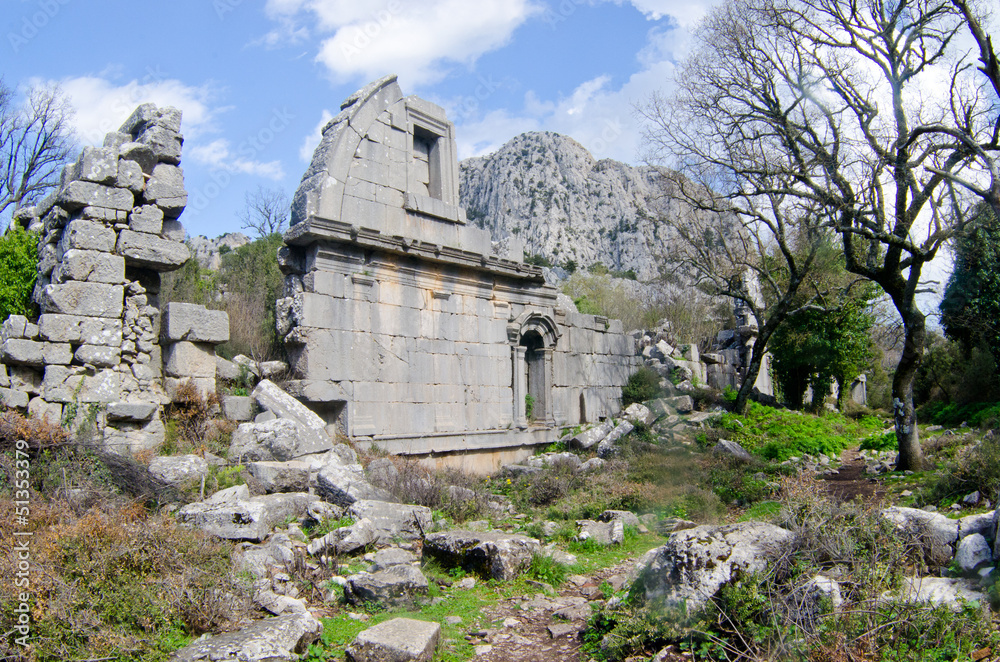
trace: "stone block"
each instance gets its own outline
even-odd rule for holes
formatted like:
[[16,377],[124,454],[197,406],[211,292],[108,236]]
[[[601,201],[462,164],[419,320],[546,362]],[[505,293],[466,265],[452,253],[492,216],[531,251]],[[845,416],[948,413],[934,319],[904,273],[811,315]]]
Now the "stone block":
[[419,568],[409,565],[395,565],[389,568],[372,573],[362,572],[349,577],[345,586],[345,598],[353,604],[378,603],[390,606],[413,606],[416,596],[427,596],[429,588],[428,581]]
[[121,384],[121,374],[109,369],[92,372],[84,368],[50,365],[45,368],[40,394],[48,401],[65,403],[74,402],[104,404],[120,400]]
[[360,464],[343,464],[332,462],[322,468],[316,476],[316,492],[326,501],[345,508],[360,500],[388,501],[391,497],[387,492],[369,483]]
[[261,541],[269,535],[274,526],[284,521],[289,517],[304,517],[307,513],[309,504],[313,497],[306,493],[285,493],[260,496],[247,499],[219,501],[208,500],[189,504],[178,511],[177,518],[179,522],[190,525],[217,536],[228,539]]
[[409,540],[418,540],[432,527],[432,513],[430,508],[413,505],[403,505],[396,503],[365,499],[359,499],[348,507],[347,514],[358,520],[366,518],[372,522],[378,534],[379,543],[389,543],[398,538]]
[[4,341],[0,346],[0,358],[4,363],[22,365],[43,365],[43,351],[44,343],[28,340],[21,338],[12,338]]
[[74,167],[75,174],[80,180],[113,186],[117,183],[118,173],[118,156],[117,149],[89,147],[83,147]]
[[223,414],[226,419],[234,421],[250,421],[253,417],[254,410],[252,398],[241,396],[226,396],[222,398],[221,406]]
[[5,339],[17,339],[25,337],[25,331],[28,321],[26,317],[21,315],[11,315],[0,325],[0,338]]
[[530,567],[532,556],[542,550],[538,540],[521,535],[490,532],[478,532],[454,530],[440,533],[433,533],[426,536],[423,548],[423,556],[430,558],[435,558],[447,567],[459,566],[487,577],[507,581],[513,580]]
[[77,344],[98,345],[116,347],[120,346],[122,342],[122,321],[118,319],[111,319],[103,317],[90,317],[47,313],[39,317],[40,338],[52,342],[66,342]]
[[29,393],[17,389],[7,388],[0,388],[0,402],[5,406],[13,408],[22,409],[28,407],[29,403]]
[[150,420],[157,411],[159,407],[155,404],[149,403],[131,403],[117,402],[108,404],[107,414],[108,420],[113,420],[137,422],[144,422]]
[[388,660],[395,662],[430,662],[433,658],[440,636],[440,624],[404,618],[396,618],[362,631],[345,651],[348,662],[382,662]]
[[61,425],[63,409],[61,404],[57,403],[50,403],[39,397],[34,397],[28,403],[28,413],[30,417],[40,420],[44,420],[53,425]]
[[169,271],[179,268],[190,258],[190,252],[187,246],[181,242],[165,239],[159,235],[129,230],[121,230],[115,251],[124,257],[128,265],[146,268],[158,271]]
[[136,199],[130,190],[110,187],[91,182],[79,181],[73,181],[59,192],[55,203],[68,211],[72,211],[88,207],[100,207],[128,212],[133,206]]
[[16,390],[22,391],[30,395],[36,395],[41,393],[42,377],[42,372],[34,367],[13,365],[7,366],[9,383],[5,386]]
[[297,654],[306,650],[323,633],[323,625],[308,612],[293,612],[280,615],[276,617],[257,621],[238,631],[220,634],[196,641],[172,654],[171,662],[215,662],[240,660],[244,662],[279,662],[287,660],[299,659]]
[[176,218],[182,213],[187,203],[187,194],[184,187],[183,172],[181,168],[171,165],[160,163],[154,167],[152,174],[146,185],[144,198],[149,204],[154,204],[162,210],[167,218]]
[[330,440],[325,448],[316,448],[309,437],[303,434],[302,426],[290,419],[275,419],[258,423],[244,423],[238,426],[233,436],[229,451],[229,457],[235,461],[288,461],[307,454],[318,452],[332,448],[334,444]]
[[119,148],[119,153],[122,160],[134,162],[138,165],[143,173],[150,174],[158,161],[156,155],[151,147],[147,145],[135,142],[125,142]]
[[216,370],[214,346],[207,344],[182,341],[165,345],[163,349],[164,365],[164,371],[167,376],[181,378],[187,377],[200,378],[210,378],[214,379]]
[[114,252],[117,239],[115,231],[101,224],[80,220],[74,220],[67,225],[63,232],[60,244],[61,253],[64,253],[71,249],[76,249],[109,252]]
[[310,480],[310,465],[305,462],[292,460],[287,462],[271,461],[248,462],[247,467],[248,472],[259,482],[266,493],[291,492],[301,492],[308,491]]
[[203,343],[223,343],[229,341],[229,320],[226,312],[218,310],[208,310],[204,306],[188,303],[170,302],[164,309],[161,331],[162,339],[166,341],[187,341]]
[[141,166],[134,161],[121,159],[119,162],[116,186],[119,188],[127,189],[134,194],[138,194],[142,193],[145,187],[145,180]]
[[51,313],[92,317],[119,318],[123,311],[123,287],[119,285],[71,281],[61,284],[48,284],[42,292],[40,307],[44,313]]
[[182,137],[175,132],[160,126],[147,126],[136,136],[136,141],[150,147],[159,162],[169,164],[176,164],[180,162],[183,142]]
[[119,365],[121,358],[121,351],[119,347],[95,345],[80,345],[75,352],[75,358],[78,363],[98,367],[113,367]]
[[136,232],[151,234],[160,234],[163,229],[163,222],[164,216],[162,211],[154,205],[145,205],[136,208],[129,214],[129,228]]
[[162,233],[163,237],[172,241],[183,242],[186,237],[186,231],[182,223],[175,219],[165,219],[163,220]]
[[208,464],[203,457],[193,454],[178,456],[159,456],[152,459],[149,464],[150,473],[171,485],[178,486],[195,484],[208,474]]
[[125,282],[125,261],[123,257],[100,251],[75,249],[66,250],[61,261],[56,266],[52,273],[52,282],[59,283],[69,280],[113,284],[121,284]]

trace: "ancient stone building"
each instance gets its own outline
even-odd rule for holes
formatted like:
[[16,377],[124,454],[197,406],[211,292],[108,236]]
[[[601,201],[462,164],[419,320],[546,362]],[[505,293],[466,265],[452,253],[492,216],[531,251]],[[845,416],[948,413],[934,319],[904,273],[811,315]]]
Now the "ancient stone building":
[[278,302],[279,327],[285,338],[293,374],[290,390],[351,439],[371,442],[395,454],[460,454],[493,461],[525,445],[552,441],[554,427],[591,422],[618,412],[621,387],[640,360],[619,321],[580,313],[544,281],[540,269],[523,262],[521,245],[513,241],[503,250],[492,246],[488,232],[467,224],[465,211],[458,206],[458,174],[454,127],[440,107],[414,96],[404,97],[393,75],[373,83],[349,97],[341,106],[342,112],[328,124],[293,200],[292,223],[278,260],[286,276],[286,298]]

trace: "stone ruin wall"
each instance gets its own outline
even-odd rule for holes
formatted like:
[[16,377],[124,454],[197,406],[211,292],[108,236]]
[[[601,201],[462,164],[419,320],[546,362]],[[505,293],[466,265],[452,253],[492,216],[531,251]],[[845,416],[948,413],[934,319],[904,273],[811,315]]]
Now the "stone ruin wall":
[[[553,427],[591,422],[619,413],[620,388],[641,360],[620,322],[580,313],[543,280],[541,269],[523,263],[519,241],[503,250],[491,244],[488,232],[467,224],[464,211],[458,205],[458,172],[453,126],[442,109],[420,98],[403,96],[394,77],[387,77],[350,96],[329,125],[294,198],[292,223],[278,261],[286,275],[286,298],[278,302],[279,326],[289,352],[293,379],[289,388],[350,439],[370,441],[391,452],[421,454],[490,452],[493,457],[528,444],[551,442]],[[533,417],[527,417],[525,395],[534,397]]]
[[38,277],[33,297],[41,312],[36,321],[13,315],[0,328],[0,398],[4,403],[57,423],[75,424],[90,415],[106,445],[115,450],[135,452],[159,446],[165,437],[160,412],[180,383],[190,378],[203,395],[215,391],[215,345],[229,339],[227,314],[190,304],[169,304],[161,326],[159,299],[160,274],[180,267],[189,258],[184,229],[178,219],[188,202],[180,163],[182,143],[180,110],[145,104],[136,109],[117,132],[108,133],[102,147],[85,147],[76,162],[64,168],[57,190],[36,206],[19,210],[13,221],[40,232]]

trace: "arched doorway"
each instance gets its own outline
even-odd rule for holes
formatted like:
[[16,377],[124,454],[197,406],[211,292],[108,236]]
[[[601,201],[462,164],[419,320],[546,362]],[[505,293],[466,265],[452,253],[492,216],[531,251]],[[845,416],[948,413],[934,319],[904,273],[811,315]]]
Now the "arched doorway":
[[552,318],[539,312],[526,312],[508,325],[508,337],[512,346],[513,375],[512,392],[513,396],[512,413],[515,424],[522,427],[532,424],[555,425],[552,393],[553,353],[561,333]]

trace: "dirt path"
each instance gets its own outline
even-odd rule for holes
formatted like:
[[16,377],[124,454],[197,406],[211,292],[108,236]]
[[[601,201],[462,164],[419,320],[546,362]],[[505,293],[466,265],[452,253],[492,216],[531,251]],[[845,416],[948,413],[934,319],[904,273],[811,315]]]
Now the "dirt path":
[[840,459],[842,464],[838,472],[834,474],[823,476],[817,476],[821,486],[833,497],[841,501],[851,501],[860,496],[865,501],[880,499],[885,495],[886,491],[879,481],[869,477],[865,472],[866,464],[863,458],[859,456],[857,448],[842,451]]

